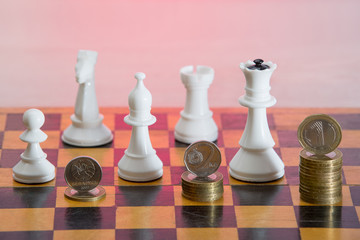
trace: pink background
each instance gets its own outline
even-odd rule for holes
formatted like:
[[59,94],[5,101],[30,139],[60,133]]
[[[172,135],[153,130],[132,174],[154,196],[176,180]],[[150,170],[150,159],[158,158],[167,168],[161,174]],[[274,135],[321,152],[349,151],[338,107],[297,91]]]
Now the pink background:
[[217,1],[144,0],[120,1],[111,0],[103,1],[89,0],[85,1],[13,0],[0,0],[0,107],[27,106],[74,106],[77,89],[74,74],[77,52],[80,48],[98,51],[99,55],[96,70],[97,97],[100,106],[127,106],[127,96],[135,84],[134,74],[139,71],[146,73],[145,83],[153,96],[153,107],[184,106],[185,90],[179,78],[179,69],[184,65],[197,64],[212,66],[215,71],[215,80],[209,90],[209,103],[211,107],[240,107],[236,99],[244,93],[245,79],[238,65],[249,59],[262,58],[279,64],[271,80],[272,93],[278,100],[277,107],[360,107],[359,61],[360,57],[360,1],[355,0],[335,1],[287,1],[283,0],[261,1],[235,1],[231,0]]

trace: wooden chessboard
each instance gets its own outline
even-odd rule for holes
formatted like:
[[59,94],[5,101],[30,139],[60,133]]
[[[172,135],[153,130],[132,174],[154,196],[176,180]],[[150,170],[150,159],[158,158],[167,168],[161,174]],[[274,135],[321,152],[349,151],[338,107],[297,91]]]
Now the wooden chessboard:
[[[181,194],[180,177],[185,168],[183,162],[183,156],[186,146],[174,140],[174,127],[179,117],[179,108],[153,109],[152,113],[157,117],[157,121],[150,129],[151,141],[164,165],[164,176],[157,181],[146,183],[135,183],[125,181],[117,177],[117,164],[129,142],[131,132],[131,128],[123,122],[123,117],[128,114],[128,108],[101,108],[106,124],[114,133],[114,141],[110,144],[97,148],[76,148],[63,144],[60,139],[61,133],[70,123],[71,108],[54,108],[40,109],[45,113],[46,121],[42,129],[49,135],[48,140],[42,144],[43,150],[48,154],[48,158],[57,168],[56,179],[48,183],[39,185],[25,185],[12,181],[12,167],[20,160],[19,156],[27,145],[19,140],[19,136],[24,129],[22,122],[22,113],[27,109],[0,109],[0,239],[181,239],[204,239],[208,240],[253,239],[360,239],[360,109],[268,109],[268,120],[272,135],[276,143],[275,149],[285,163],[285,176],[277,181],[264,184],[251,184],[239,181],[228,176],[228,164],[239,148],[238,143],[246,122],[247,108],[233,108],[213,109],[215,120],[219,128],[219,138],[217,142],[222,154],[222,163],[219,170],[224,176],[224,197],[213,203],[203,203],[193,202],[183,198]],[[298,187],[299,183],[298,170],[300,146],[297,140],[297,127],[306,116],[317,113],[329,114],[339,121],[343,129],[343,138],[339,149],[344,153],[343,166],[343,202],[333,205],[316,205],[305,203],[299,199]],[[106,198],[97,202],[77,202],[66,199],[63,194],[66,187],[64,176],[64,168],[71,159],[80,155],[89,155],[98,160],[103,169],[103,178],[101,183],[107,191]]]

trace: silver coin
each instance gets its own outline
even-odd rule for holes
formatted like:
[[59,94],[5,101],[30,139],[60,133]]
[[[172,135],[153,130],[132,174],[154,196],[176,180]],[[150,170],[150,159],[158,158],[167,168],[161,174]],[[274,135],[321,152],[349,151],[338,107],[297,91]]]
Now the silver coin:
[[184,162],[187,169],[192,173],[199,177],[206,177],[216,172],[219,167],[221,163],[221,154],[219,149],[214,143],[207,141],[200,141],[192,144],[186,149],[184,156]]
[[102,176],[102,171],[101,167],[98,162],[94,159],[90,157],[86,156],[81,156],[76,158],[75,158],[70,161],[65,168],[65,174],[64,172],[66,182],[69,186],[77,191],[82,192],[86,192],[91,190],[98,186],[101,180]]

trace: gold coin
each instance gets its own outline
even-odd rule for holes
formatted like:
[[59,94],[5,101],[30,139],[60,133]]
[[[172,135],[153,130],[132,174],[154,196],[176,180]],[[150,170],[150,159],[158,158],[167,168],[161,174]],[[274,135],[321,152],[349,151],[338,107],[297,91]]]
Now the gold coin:
[[334,188],[327,188],[320,189],[312,188],[308,188],[304,186],[300,185],[299,188],[299,190],[306,192],[309,194],[320,194],[329,195],[337,193],[342,191],[341,185]]
[[79,192],[75,190],[70,187],[67,188],[64,193],[66,197],[72,200],[87,202],[100,200],[101,199],[105,197],[106,193],[104,188],[100,186],[97,186],[97,187],[89,191],[85,192]]
[[309,203],[318,204],[334,204],[340,202],[342,200],[342,196],[332,197],[334,198],[322,199],[318,199],[306,196],[307,195],[301,194],[300,193],[300,198],[304,201]]
[[207,202],[215,201],[220,198],[223,194],[223,176],[221,173],[217,172],[206,177],[198,177],[194,174],[186,170],[181,176],[182,180],[182,194],[184,197],[194,201]]
[[221,154],[219,149],[214,143],[207,141],[201,141],[191,144],[186,150],[184,156],[184,162],[187,170],[199,177],[206,177],[216,172],[219,167],[221,163]]
[[330,183],[325,183],[315,184],[309,183],[302,181],[300,182],[300,186],[311,189],[331,189],[339,187],[343,186],[342,185],[342,180],[340,179],[341,180]]
[[317,155],[321,155],[329,153],[335,150],[341,141],[342,135],[341,128],[338,122],[333,118],[328,115],[324,114],[316,114],[308,117],[301,123],[298,129],[298,139],[302,147],[303,147],[308,151],[313,153]]
[[320,174],[324,173],[324,174],[328,173],[328,174],[332,173],[336,173],[341,172],[342,166],[342,164],[337,165],[333,167],[315,167],[307,165],[303,165],[301,162],[299,166],[299,171],[301,171],[305,173],[314,174],[318,173]]
[[79,192],[86,192],[91,190],[98,186],[101,180],[102,176],[102,171],[101,167],[98,162],[94,159],[90,157],[86,156],[81,156],[73,159],[69,162],[65,168],[64,176],[66,181],[69,186]]
[[300,153],[300,162],[307,165],[315,165],[321,167],[333,166],[338,164],[342,164],[342,157],[343,155],[341,151],[337,149],[331,152],[324,155],[316,155],[309,152],[305,149],[303,149]]

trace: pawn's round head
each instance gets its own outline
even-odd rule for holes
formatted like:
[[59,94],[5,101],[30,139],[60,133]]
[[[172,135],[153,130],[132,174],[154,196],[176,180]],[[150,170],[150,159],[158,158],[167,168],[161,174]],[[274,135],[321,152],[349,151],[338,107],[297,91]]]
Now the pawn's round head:
[[26,111],[23,116],[23,122],[27,129],[31,130],[36,129],[40,129],[43,125],[45,121],[45,117],[43,113],[40,110],[36,109],[30,109]]

